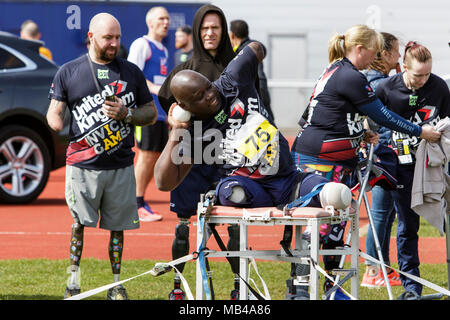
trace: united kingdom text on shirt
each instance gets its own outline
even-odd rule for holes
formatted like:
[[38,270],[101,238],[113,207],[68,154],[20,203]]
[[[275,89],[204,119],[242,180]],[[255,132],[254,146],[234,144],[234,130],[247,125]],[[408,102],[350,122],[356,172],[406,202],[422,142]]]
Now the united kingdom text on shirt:
[[102,91],[99,93],[89,66],[87,55],[83,55],[79,58],[67,63],[60,68],[55,76],[48,98],[66,102],[70,113],[70,127],[69,135],[70,143],[67,150],[66,159],[67,164],[89,169],[115,169],[125,167],[133,164],[134,154],[132,150],[134,143],[134,133],[133,126],[107,117],[101,109],[107,95],[114,95],[121,99],[126,108],[133,108],[137,105],[142,105],[152,101],[144,76],[137,66],[125,60],[117,58],[111,63],[104,65],[93,63],[95,75]]
[[292,173],[295,169],[290,156],[288,143],[270,118],[258,95],[257,91],[254,85],[257,72],[258,62],[254,53],[251,48],[246,47],[231,61],[218,80],[212,83],[219,91],[221,99],[221,108],[212,120],[201,121],[201,131],[196,129],[195,123],[190,128],[192,149],[195,155],[195,143],[203,142],[201,147],[203,152],[212,150],[210,141],[213,132],[220,132],[219,144],[219,148],[214,149],[216,162],[220,167],[224,176],[231,176],[236,175],[248,177],[252,179],[270,179],[275,176],[285,176]]

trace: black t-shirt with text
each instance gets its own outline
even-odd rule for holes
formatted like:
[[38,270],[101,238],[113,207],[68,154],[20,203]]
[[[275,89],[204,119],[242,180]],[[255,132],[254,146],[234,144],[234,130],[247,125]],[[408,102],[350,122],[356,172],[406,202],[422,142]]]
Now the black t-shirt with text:
[[48,98],[66,102],[70,113],[70,130],[69,135],[70,143],[67,150],[66,159],[67,164],[82,168],[99,170],[104,169],[117,169],[133,165],[134,153],[132,149],[134,142],[134,127],[124,122],[108,118],[101,109],[107,95],[114,95],[121,99],[126,108],[134,108],[152,101],[152,97],[149,91],[142,71],[136,65],[118,57],[110,63],[103,65],[93,63],[94,73],[100,87],[101,93],[97,88],[89,65],[88,56],[84,55],[65,64],[60,68],[54,78]]
[[363,122],[366,117],[357,107],[373,102],[377,99],[366,78],[362,73],[358,71],[348,59],[344,58],[329,65],[317,81],[308,106],[306,124],[296,138],[293,145],[293,151],[312,157],[340,163],[353,167],[357,162],[357,151],[364,132]]
[[217,164],[223,176],[242,176],[261,181],[267,181],[292,174],[296,169],[290,155],[288,142],[278,130],[269,116],[267,111],[263,105],[255,87],[255,78],[257,73],[258,62],[255,54],[250,47],[245,47],[229,64],[217,80],[212,83],[219,91],[221,98],[221,109],[213,119],[202,121],[194,121],[194,125],[190,127],[191,146],[184,145],[183,149],[191,149],[192,157],[194,161],[210,164]]
[[[420,126],[427,124],[434,126],[442,119],[450,115],[450,91],[444,80],[433,74],[431,74],[428,80],[422,87],[417,90],[413,91],[407,88],[403,80],[403,73],[399,73],[386,79],[378,85],[375,92],[377,96],[387,108],[398,114],[411,122]],[[392,142],[395,149],[397,140],[407,139],[412,150],[414,152],[421,139],[415,136],[410,136],[403,133],[392,131]]]

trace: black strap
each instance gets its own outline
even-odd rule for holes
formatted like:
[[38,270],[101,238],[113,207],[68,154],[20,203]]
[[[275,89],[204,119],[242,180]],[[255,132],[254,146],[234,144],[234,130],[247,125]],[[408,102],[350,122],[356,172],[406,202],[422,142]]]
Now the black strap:
[[215,296],[213,286],[212,278],[210,268],[209,262],[207,257],[205,257],[205,265],[207,272],[207,276],[209,280],[211,295],[211,299],[214,300],[215,300]]
[[[228,251],[222,240],[219,235],[215,227],[215,224],[211,224],[209,225],[212,232],[217,243],[222,251]],[[252,293],[258,300],[265,300],[260,294],[249,285],[247,281],[242,278],[238,272],[237,274],[241,280],[245,283],[248,288]],[[231,265],[231,259],[230,257],[226,257],[226,258]]]
[[86,53],[89,64],[91,72],[92,77],[95,84],[99,93],[101,94],[102,91],[99,85],[97,77],[95,76],[94,67],[93,69],[93,64],[90,57],[88,53]]

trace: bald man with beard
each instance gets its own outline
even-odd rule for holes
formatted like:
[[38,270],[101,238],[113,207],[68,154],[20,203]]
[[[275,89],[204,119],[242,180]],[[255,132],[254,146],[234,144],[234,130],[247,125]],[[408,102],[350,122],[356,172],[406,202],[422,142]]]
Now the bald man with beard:
[[[157,114],[154,103],[141,70],[134,64],[116,56],[120,47],[121,27],[116,18],[107,13],[99,13],[90,22],[88,35],[90,43],[89,53],[61,66],[54,78],[49,95],[50,103],[47,115],[47,120],[50,127],[57,132],[63,129],[66,110],[69,116],[69,143],[66,155],[66,201],[74,221],[70,243],[70,275],[65,293],[65,298],[73,297],[81,292],[79,269],[84,240],[84,227],[97,227],[111,231],[108,249],[114,282],[119,282],[123,249],[124,235],[123,230],[135,229],[140,227],[135,197],[136,193],[136,183],[133,166],[134,125],[144,126],[155,124]],[[107,300],[127,300],[128,296],[125,288],[120,284],[108,290]]]

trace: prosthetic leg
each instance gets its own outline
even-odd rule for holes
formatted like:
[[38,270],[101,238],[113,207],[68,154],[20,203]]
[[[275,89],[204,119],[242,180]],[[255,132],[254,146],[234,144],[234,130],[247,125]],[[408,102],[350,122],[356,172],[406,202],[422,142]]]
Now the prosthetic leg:
[[[175,237],[172,244],[172,256],[173,260],[177,259],[186,255],[189,253],[189,227],[190,221],[186,218],[180,218],[179,224],[176,226],[175,233]],[[185,294],[181,287],[181,280],[177,272],[174,279],[174,288],[169,294],[169,300],[185,300]],[[184,269],[185,263],[181,263],[175,267],[182,273]]]
[[[110,231],[110,239],[108,249],[109,255],[113,276],[113,281],[116,282],[120,281],[120,275],[122,256],[124,239],[124,235],[123,231]],[[122,285],[119,285],[109,289],[107,293],[107,300],[128,300],[128,296],[126,290]]]
[[[309,282],[310,268],[309,264],[299,263],[291,263],[291,269],[290,278],[286,282],[287,290],[285,298],[287,300],[309,300],[309,295],[308,290]],[[292,226],[285,226],[285,230],[284,232],[283,239],[280,243],[287,254],[292,256],[292,253],[290,251],[290,245],[292,241],[293,230]],[[300,193],[301,182],[303,179],[304,175],[299,175],[298,177],[299,181],[297,181],[296,186],[293,190],[290,197],[290,201],[294,201],[298,197]],[[303,246],[302,249],[306,249],[307,245],[306,241],[302,241]]]
[[[226,200],[234,206],[241,206],[247,203],[247,196],[245,190],[237,184],[231,187],[231,192]],[[239,300],[239,285],[240,281],[239,274],[239,257],[231,257],[227,259],[229,261],[232,272],[235,274],[234,279],[234,288],[230,294],[230,300]],[[240,243],[240,230],[239,225],[231,225],[227,228],[229,239],[226,247],[228,251],[239,251]],[[218,236],[216,232],[214,236]]]
[[[239,225],[231,225],[227,227],[229,238],[227,245],[227,251],[239,251],[240,241],[240,232]],[[232,271],[235,275],[234,280],[234,288],[231,292],[230,296],[231,300],[239,300],[239,257],[232,257],[228,259],[230,264]]]
[[84,225],[77,223],[72,224],[72,229],[70,245],[70,266],[68,272],[70,274],[65,291],[64,298],[67,298],[81,293],[81,289],[80,285],[81,279],[81,273],[79,268],[83,247],[84,229]]

